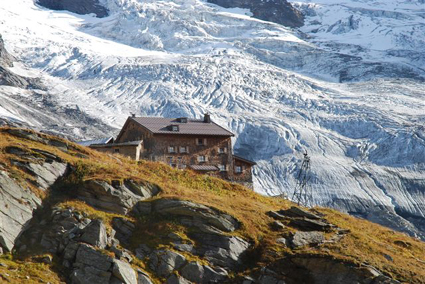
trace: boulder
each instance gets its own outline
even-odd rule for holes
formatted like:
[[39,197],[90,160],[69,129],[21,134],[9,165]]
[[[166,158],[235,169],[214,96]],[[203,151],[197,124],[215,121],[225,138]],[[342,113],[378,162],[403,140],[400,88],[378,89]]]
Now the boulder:
[[374,278],[372,283],[375,284],[400,284],[400,282],[387,276],[383,275],[380,275],[375,278]]
[[276,243],[286,246],[288,245],[288,242],[286,238],[281,237],[281,238],[276,239]]
[[182,277],[175,274],[173,274],[166,280],[165,284],[191,284],[190,282]]
[[34,132],[30,130],[18,128],[10,128],[12,129],[8,129],[7,132],[12,135],[20,138],[27,139],[32,141],[39,142],[44,144],[48,144],[49,140]]
[[73,284],[102,284],[109,283],[111,277],[111,273],[110,272],[95,268],[96,267],[90,266],[83,266],[73,271],[70,276],[71,282]]
[[246,241],[239,237],[214,234],[194,233],[196,234],[191,234],[193,238],[198,241],[198,246],[196,250],[197,254],[204,257],[213,264],[215,265],[232,268],[236,266],[241,263],[241,258],[243,254],[247,251],[250,245]]
[[153,203],[144,201],[140,201],[133,207],[133,211],[135,215],[147,215],[151,213],[152,211],[152,204]]
[[116,247],[118,246],[113,245],[109,250],[115,254],[116,258],[121,259],[119,260],[124,260],[130,263],[133,261],[133,257],[131,256],[130,251],[129,251],[125,249],[120,249]]
[[263,267],[261,270],[261,274],[256,283],[263,284],[285,284],[285,282],[284,281],[279,279],[279,274],[274,271],[266,267]]
[[130,221],[124,218],[118,217],[114,217],[112,221],[112,225],[115,231],[116,231],[115,236],[119,241],[120,242],[124,244],[128,244],[132,234],[135,228],[135,225]]
[[297,228],[304,231],[323,231],[328,232],[332,230],[335,226],[323,221],[304,218],[294,218],[290,221],[289,225]]
[[140,270],[138,272],[138,282],[136,283],[141,284],[153,284],[153,283],[150,278],[149,275],[144,272]]
[[306,232],[298,231],[292,236],[291,241],[291,245],[294,249],[295,248],[307,245],[316,245],[321,244],[325,241],[325,237],[323,233],[321,232],[314,231],[310,232]]
[[152,250],[153,249],[149,248],[146,244],[141,244],[135,251],[136,257],[142,260],[144,260],[147,256],[151,254]]
[[321,217],[306,210],[302,209],[298,207],[292,206],[292,207],[286,210],[279,210],[277,213],[280,215],[291,217],[299,217],[303,218],[304,217],[310,219],[318,220],[322,218]]
[[[203,205],[191,202],[182,200],[168,199],[160,199],[153,202],[153,210],[158,213],[164,215],[174,215],[178,216],[191,217],[194,221],[199,220],[201,221],[200,224],[208,224],[213,226],[217,228],[222,231],[231,232],[239,228],[240,224],[238,220],[231,216],[227,214],[221,212],[217,210]],[[196,226],[196,221],[192,223]]]
[[77,252],[80,244],[76,242],[69,242],[65,249],[64,248],[63,254],[63,258],[72,262],[75,258]]
[[285,281],[281,280],[278,279],[270,275],[263,275],[258,279],[258,283],[261,284],[285,284]]
[[191,254],[196,254],[196,249],[195,249],[193,244],[174,244],[173,248],[179,251],[193,253]]
[[77,265],[74,264],[74,266],[82,266],[80,267],[88,266],[92,266],[99,270],[103,271],[107,271],[111,268],[112,264],[112,258],[98,251],[90,245],[84,244],[80,244],[76,254],[76,257],[75,261]]
[[120,260],[114,259],[113,262],[113,267],[112,271],[113,275],[124,283],[127,284],[137,284],[137,279],[135,271],[132,269],[131,265],[125,262]]
[[228,274],[225,269],[219,268],[214,269],[209,266],[205,265],[201,265],[196,262],[191,262],[185,266],[181,271],[181,275],[186,279],[195,283],[221,283],[227,278]]
[[86,243],[97,247],[103,249],[106,247],[107,243],[107,237],[106,228],[102,221],[100,220],[93,220],[92,222],[83,229],[82,234],[79,240]]
[[275,221],[271,223],[270,226],[272,230],[276,231],[280,231],[284,229],[285,229],[285,224],[284,226],[281,222],[277,221]]
[[144,199],[152,198],[152,197],[157,195],[162,190],[157,185],[145,182],[143,182],[137,183],[132,180],[125,180],[124,182],[124,186],[138,196],[142,197]]
[[[68,152],[68,144],[66,142],[59,140],[49,140],[48,143],[49,145],[53,146],[66,153]],[[79,153],[76,155],[80,156],[83,155]]]
[[368,265],[364,265],[360,266],[354,263],[343,262],[339,260],[324,256],[294,256],[291,260],[297,267],[301,267],[305,269],[303,273],[310,276],[310,283],[333,283],[356,284],[362,283],[375,284],[397,284],[400,282],[383,275],[380,271],[373,267]]
[[166,277],[170,275],[173,271],[178,269],[186,263],[186,259],[182,255],[172,251],[168,250],[158,250],[151,253],[149,261],[149,267],[154,271],[155,271],[158,276],[162,277]]
[[284,220],[288,219],[287,217],[282,215],[277,212],[273,211],[270,211],[265,214],[267,215],[269,215],[267,216],[274,218],[272,219],[280,220]]
[[140,196],[135,194],[126,187],[122,185],[114,187],[108,183],[104,181],[94,180],[89,180],[84,183],[83,186],[78,189],[76,193],[78,198],[86,202],[92,206],[105,211],[126,215],[138,201],[139,201],[143,198]]

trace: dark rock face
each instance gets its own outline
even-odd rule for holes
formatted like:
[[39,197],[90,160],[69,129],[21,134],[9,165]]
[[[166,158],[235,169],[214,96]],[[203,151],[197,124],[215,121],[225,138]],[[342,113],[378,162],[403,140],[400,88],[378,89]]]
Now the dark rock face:
[[238,0],[234,1],[226,0],[208,0],[208,2],[221,6],[225,8],[236,8],[234,7],[250,9],[254,17],[259,19],[276,23],[286,26],[291,27],[301,27],[304,23],[304,19],[303,15],[290,4],[285,0],[271,0],[267,1],[261,0]]
[[14,59],[7,51],[5,48],[3,39],[1,35],[0,36],[0,66],[3,65],[8,67],[12,66],[12,63]]
[[42,85],[38,79],[32,78],[27,78],[16,74],[7,69],[13,66],[13,62],[15,58],[9,54],[5,48],[3,39],[0,34],[0,85],[12,86],[22,88],[38,88],[43,89]]
[[100,4],[98,0],[38,0],[36,3],[46,8],[54,10],[66,10],[78,14],[89,14],[94,13],[98,18],[102,18],[108,16],[108,10]]

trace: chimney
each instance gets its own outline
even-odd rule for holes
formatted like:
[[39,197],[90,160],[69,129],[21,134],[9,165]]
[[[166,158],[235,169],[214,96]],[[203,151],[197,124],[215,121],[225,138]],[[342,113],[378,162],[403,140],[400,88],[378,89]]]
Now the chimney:
[[209,113],[205,113],[204,116],[204,123],[211,123],[211,118]]
[[131,117],[135,118],[136,117],[135,113],[131,113]]

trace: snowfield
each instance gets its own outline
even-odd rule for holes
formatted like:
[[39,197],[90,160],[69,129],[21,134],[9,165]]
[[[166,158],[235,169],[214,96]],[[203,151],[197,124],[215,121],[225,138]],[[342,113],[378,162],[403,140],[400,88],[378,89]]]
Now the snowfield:
[[292,194],[303,153],[306,149],[311,157],[311,184],[315,204],[333,207],[420,237],[425,238],[425,5],[422,0],[414,1],[318,0],[314,2],[298,1],[293,4],[306,14],[306,25],[298,30],[251,18],[248,10],[223,8],[197,0],[101,0],[110,12],[110,16],[100,19],[90,15],[81,16],[67,12],[50,11],[34,4],[32,0],[0,1],[0,30],[9,51],[25,65],[11,69],[19,74],[41,77],[46,90],[24,90],[0,86],[0,118],[20,121],[34,127],[68,135],[76,139],[87,139],[116,134],[130,113],[145,116],[181,116],[198,117],[209,111],[216,122],[232,130],[236,135],[234,143],[236,152],[259,163],[254,170],[256,191],[269,195]]

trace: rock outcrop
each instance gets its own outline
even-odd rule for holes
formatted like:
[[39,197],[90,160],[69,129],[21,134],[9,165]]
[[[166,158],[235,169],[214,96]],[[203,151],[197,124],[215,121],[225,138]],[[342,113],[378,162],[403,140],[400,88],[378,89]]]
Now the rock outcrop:
[[38,79],[24,77],[11,72],[8,68],[13,66],[13,61],[15,61],[15,58],[9,54],[5,48],[3,39],[0,34],[0,85],[4,85],[17,87],[22,88],[42,88],[42,85]]
[[1,35],[0,36],[0,66],[8,67],[12,66],[12,62],[15,60],[7,51],[5,47],[3,39]]
[[137,184],[130,180],[126,180],[122,185],[120,182],[113,182],[112,185],[104,181],[94,180],[89,180],[76,190],[76,197],[97,208],[110,212],[122,214],[127,214],[137,202],[151,197],[155,195],[159,192],[159,188],[153,185],[141,184]]
[[[37,193],[23,183],[13,178],[0,165],[0,247],[7,251],[11,251],[14,246],[16,240],[25,228],[33,216],[33,212],[41,205],[42,201]],[[53,160],[46,158],[46,155],[39,154],[26,157],[34,162],[15,162],[16,165],[34,177],[39,188],[46,191],[55,181],[65,173],[67,167],[66,163]]]
[[0,168],[0,248],[6,251],[10,251],[14,248],[15,241],[32,217],[34,209],[41,205],[41,199],[28,188],[22,185],[17,181],[9,176],[8,173]]
[[272,0],[268,1],[256,0],[239,0],[235,1],[225,0],[208,0],[208,2],[221,6],[225,8],[233,8],[235,7],[249,9],[253,16],[254,17],[263,20],[277,23],[285,26],[292,27],[301,27],[304,23],[304,18],[302,14],[297,10],[289,3],[285,0]]
[[[76,157],[81,157],[78,163],[86,161],[87,155],[78,155],[76,146],[31,131],[7,129],[8,133],[22,139],[21,143],[2,146],[0,154],[6,160],[0,160],[0,251],[10,251],[17,256],[50,266],[57,265],[68,284],[91,284],[212,283],[260,283],[264,284],[323,283],[394,284],[398,282],[369,265],[348,258],[338,258],[338,254],[332,254],[331,247],[351,234],[349,230],[340,228],[329,222],[330,218],[319,210],[307,210],[296,207],[264,213],[252,220],[262,224],[260,234],[267,233],[266,238],[251,238],[246,234],[259,229],[246,230],[249,225],[240,210],[237,215],[240,219],[214,207],[201,204],[197,202],[167,197],[173,193],[148,182],[128,179],[110,181],[94,179],[83,171],[77,171],[80,165],[73,162]],[[419,245],[413,241],[392,240],[387,244],[391,249],[414,250]],[[388,250],[382,256],[383,261],[395,262],[397,257]],[[23,172],[25,178],[19,181],[11,177]],[[54,144],[57,150],[51,152],[44,149]],[[348,243],[336,244],[337,252],[341,253],[340,246]],[[13,166],[6,169],[5,161]],[[261,203],[260,207],[268,205]]]
[[158,275],[161,277],[166,277],[170,276],[173,271],[177,270],[183,266],[186,262],[185,257],[178,253],[168,250],[157,250],[150,255],[149,266]]
[[231,232],[239,228],[240,224],[235,218],[227,214],[220,212],[217,210],[203,205],[181,200],[165,199],[161,199],[153,202],[151,211],[163,215],[173,215],[182,217],[184,223],[190,226],[202,227],[200,228],[205,230],[205,226],[212,226],[220,230],[227,232]]
[[108,16],[108,9],[101,5],[98,0],[37,0],[37,4],[49,9],[56,10],[66,10],[78,14],[90,14],[92,13],[96,15],[96,17],[101,18]]
[[401,282],[392,279],[384,275],[374,268],[368,265],[364,265],[356,266],[352,264],[339,262],[325,257],[294,257],[291,261],[297,265],[303,267],[309,275],[314,283],[322,284],[326,283],[363,284],[371,283],[376,284],[382,284],[386,283],[391,284],[396,284]]

